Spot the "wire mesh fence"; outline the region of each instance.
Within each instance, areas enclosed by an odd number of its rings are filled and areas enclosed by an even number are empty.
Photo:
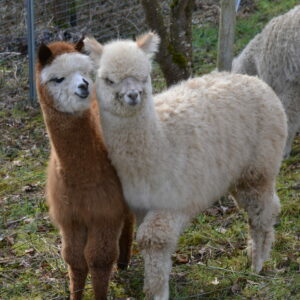
[[[126,37],[132,37],[146,30],[145,17],[140,0],[89,0],[85,1],[81,0],[23,0],[16,1],[4,0],[0,0],[0,99],[6,96],[6,104],[10,98],[16,101],[32,100],[33,78],[34,69],[34,52],[41,42],[48,43],[55,40],[64,40],[72,42],[76,42],[82,35],[92,35],[103,43],[111,38]],[[164,15],[169,15],[169,7],[171,0],[161,0]],[[211,0],[204,2],[218,10],[218,6],[219,0]],[[196,0],[195,12],[203,9],[202,1]],[[236,0],[237,8],[240,2]],[[210,19],[204,14],[205,19]],[[33,31],[30,36],[30,29]]]
[[[29,74],[30,61],[34,64],[34,58],[30,53],[30,43],[35,49],[41,42],[48,43],[55,40],[63,40],[75,42],[84,34],[92,35],[103,41],[113,38],[120,37],[131,37],[145,29],[144,14],[139,0],[91,0],[87,1],[79,0],[69,0],[65,1],[55,0],[38,0],[34,1],[28,0],[18,1],[0,0],[0,11],[1,15],[0,26],[0,95],[4,95],[25,100],[29,98],[29,88],[33,78]],[[30,21],[34,29],[33,34],[30,38]],[[31,3],[33,14],[29,16]]]

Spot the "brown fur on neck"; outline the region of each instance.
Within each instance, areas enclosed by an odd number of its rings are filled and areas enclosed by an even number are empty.
[[[58,42],[48,45],[53,55],[47,64],[37,63],[36,70],[37,88],[40,102],[51,145],[51,155],[48,168],[47,189],[47,200],[50,210],[50,214],[53,220],[59,228],[62,236],[63,246],[62,254],[69,267],[71,300],[80,300],[88,269],[92,276],[95,299],[106,299],[107,295],[108,282],[113,264],[118,257],[120,246],[119,266],[127,266],[129,261],[133,233],[134,219],[128,210],[123,197],[121,185],[116,173],[109,160],[103,141],[100,127],[98,107],[94,95],[90,108],[81,114],[74,114],[58,111],[54,105],[54,100],[47,89],[47,85],[42,85],[40,81],[41,72],[46,65],[50,64],[56,56],[66,53],[77,52],[74,45],[63,42]]]
[[[120,183],[115,171],[111,165],[102,137],[100,130],[99,119],[99,114],[94,92],[91,105],[89,109],[81,114],[72,114],[59,111],[55,108],[53,98],[49,93],[46,85],[41,85],[40,80],[40,74],[44,66],[38,63],[36,75],[37,79],[37,87],[41,106],[49,135],[51,147],[51,156],[49,166],[49,176],[51,175],[60,177],[64,184],[71,187],[83,185],[101,185],[108,178],[113,178],[114,189],[119,190],[118,197],[122,198]],[[48,45],[53,55],[53,59],[57,56],[62,54],[78,52],[72,44],[64,42],[55,42]]]
[[[107,169],[106,164],[110,164],[107,158],[107,153],[102,140],[98,118],[97,106],[94,93],[91,108],[81,114],[72,114],[59,111],[55,108],[53,98],[49,93],[46,85],[41,85],[40,80],[40,75],[43,67],[40,62],[37,65],[37,86],[40,102],[50,139],[51,147],[51,160],[55,165],[57,170],[60,170],[61,174],[68,174],[65,178],[66,182],[73,183],[85,183],[101,181],[101,168]],[[48,45],[52,53],[52,60],[59,55],[70,53],[78,52],[72,44],[64,42],[55,42]]]

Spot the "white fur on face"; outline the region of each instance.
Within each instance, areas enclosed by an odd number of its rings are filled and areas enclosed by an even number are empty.
[[[92,81],[90,77],[90,74],[93,68],[92,63],[89,57],[79,53],[67,53],[56,57],[52,63],[44,68],[41,73],[41,83],[47,85],[48,90],[53,97],[55,106],[56,109],[63,112],[74,113],[82,112],[89,108],[91,99],[90,94],[92,90]]]
[[[152,92],[151,87],[151,80],[150,75],[146,81],[141,82],[135,78],[131,77],[126,78],[117,83],[108,82],[106,77],[98,77],[96,87],[97,97],[100,102],[101,106],[101,111],[107,111],[112,114],[117,115],[121,117],[129,117],[133,116],[143,108],[146,103],[147,99],[147,95],[151,95]]]
[[[135,114],[144,105],[148,95],[152,93],[150,76],[151,68],[151,63],[146,53],[138,47],[136,43],[131,41],[115,41],[103,47],[103,52],[100,61],[100,67],[97,76],[97,95],[103,110],[124,117],[129,117]]]

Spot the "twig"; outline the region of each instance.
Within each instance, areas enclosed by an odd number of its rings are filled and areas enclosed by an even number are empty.
[[[241,272],[227,269],[219,267],[211,266],[210,266],[200,263],[197,264],[200,265],[209,269],[215,270],[228,272],[237,274],[249,276],[253,276],[264,279],[274,280],[276,279],[275,277],[265,276],[250,272]]]
[[[0,56],[7,56],[5,55],[10,56],[18,56],[22,54],[19,52],[2,52],[1,51]]]
[[[26,217],[22,217],[22,218],[16,220],[8,221],[6,224],[6,226],[9,226],[13,224],[18,223],[26,219]]]
[[[232,287],[227,287],[225,288],[224,288],[208,292],[192,295],[190,296],[174,298],[175,300],[178,299],[178,300],[185,299],[195,298],[199,299],[199,297],[214,293],[216,292],[230,289]]]
[[[74,291],[74,293],[76,293],[80,291],[92,290],[91,289],[93,288],[85,288],[83,289],[82,289]],[[60,296],[56,297],[51,299],[53,300],[66,299],[64,297]]]
[[[2,271],[0,276],[9,280],[10,281],[15,281],[15,279],[10,277],[6,275],[5,275]]]

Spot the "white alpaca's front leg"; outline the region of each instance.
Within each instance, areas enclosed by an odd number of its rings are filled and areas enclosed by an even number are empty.
[[[171,256],[176,248],[178,238],[182,230],[189,220],[188,216],[179,213],[162,211],[161,212],[153,211],[147,214],[143,222],[138,229],[137,238],[140,247],[144,258],[145,269],[144,290],[147,300],[165,300],[169,299],[169,277],[172,266]]]
[[[169,275],[171,271],[172,265],[171,259],[171,255],[173,251],[169,251],[169,249],[161,249],[157,250],[150,247],[151,248],[141,251],[144,259],[145,269],[144,290],[147,300],[165,300],[169,299]]]

